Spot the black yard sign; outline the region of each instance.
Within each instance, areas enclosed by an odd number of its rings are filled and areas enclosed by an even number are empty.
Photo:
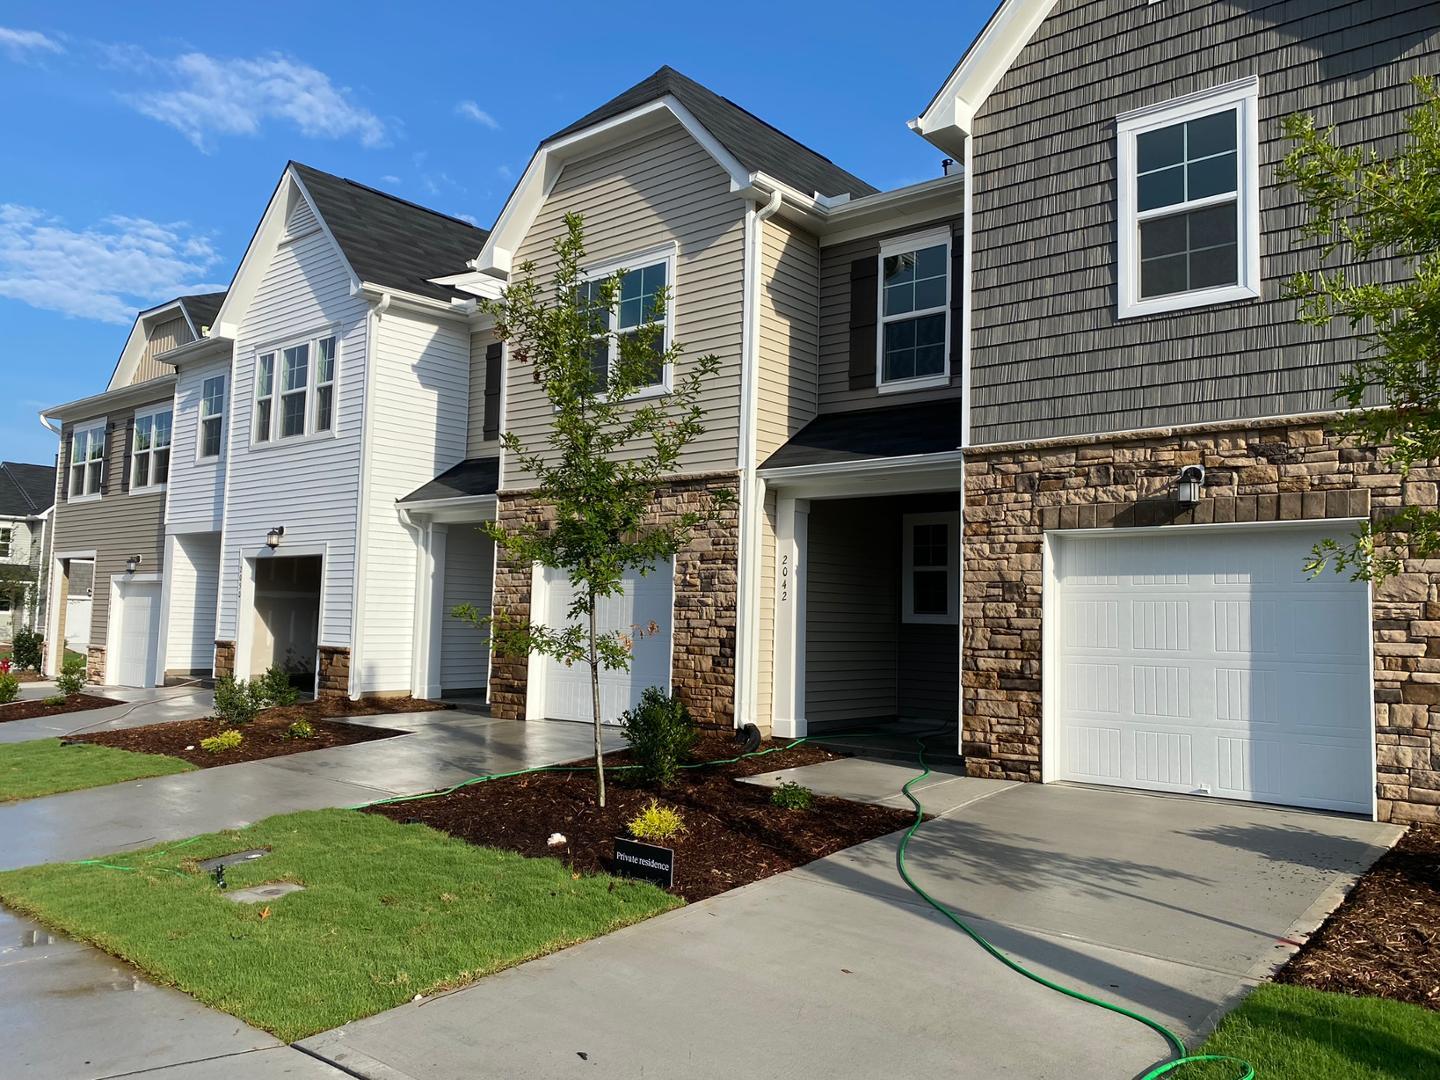
[[[674,851],[670,849],[621,837],[615,837],[615,870],[621,875],[637,878],[651,882],[663,888],[670,888],[673,882],[674,864]]]

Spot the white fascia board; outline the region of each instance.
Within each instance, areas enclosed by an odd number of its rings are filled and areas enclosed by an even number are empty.
[[[730,176],[732,189],[738,191],[749,186],[752,176],[677,99],[668,94],[620,115],[564,137],[541,145],[533,156],[476,259],[469,264],[478,273],[504,279],[512,270],[514,257],[567,161],[582,155],[589,155],[636,135],[635,129],[664,123],[666,113],[675,118]]]
[[[911,129],[947,153],[958,154],[964,137],[971,133],[975,115],[1037,29],[1053,9],[1056,0],[1004,0],[921,115],[909,123]]]
[[[431,283],[488,299],[498,299],[501,295],[504,285],[495,277],[472,270],[467,272],[428,279]]]
[[[964,451],[957,449],[948,451],[883,458],[864,459],[859,461],[765,468],[759,469],[757,475],[770,486],[778,488],[837,478],[856,478],[866,476],[893,476],[900,473],[923,473],[952,470],[963,463]]]
[[[454,302],[427,297],[367,281],[353,285],[350,293],[372,304],[379,304],[390,298],[383,309],[399,308],[427,315],[431,317],[469,323],[474,313],[474,301]]]
[[[219,336],[205,336],[156,355],[156,359],[177,368],[184,365],[228,354],[234,343],[233,339]]]
[[[101,412],[133,405],[138,406],[162,402],[173,395],[177,377],[172,373],[138,383],[130,384],[114,390],[108,390],[99,394],[50,407],[42,411],[41,416],[65,421],[98,417]]]
[[[192,333],[197,336],[194,325],[178,298],[138,313],[106,388],[112,390],[127,385],[134,376],[148,340],[149,329],[155,321],[172,311],[177,311],[185,320]]]

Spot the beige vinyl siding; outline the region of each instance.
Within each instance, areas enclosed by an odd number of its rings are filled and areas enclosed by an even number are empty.
[[[466,448],[466,457],[493,456],[499,446],[498,439],[484,439],[486,364],[486,350],[496,339],[492,331],[479,331],[471,334],[469,347],[470,367],[468,397],[468,414]]]
[[[922,232],[949,225],[958,239],[962,217],[950,217],[923,224],[912,225],[875,236],[822,248],[820,274],[821,307],[820,358],[820,412],[834,412],[892,406],[950,397],[960,397],[962,390],[962,373],[957,362],[951,362],[950,385],[910,391],[881,393],[874,385],[852,391],[849,386],[851,261],[863,257],[878,258],[881,244],[890,237]],[[960,329],[952,325],[950,331],[952,343]]]
[[[53,550],[59,552],[94,550],[96,554],[91,629],[91,645],[106,645],[111,577],[125,572],[126,559],[137,554],[141,556],[141,573],[163,572],[165,492],[130,495],[124,489],[129,457],[126,442],[130,422],[136,412],[171,400],[168,394],[142,405],[106,411],[105,472],[101,498],[70,502],[67,496],[70,436],[75,427],[84,427],[88,421],[67,422],[62,429],[61,475],[67,477],[54,516],[56,528]]]
[[[816,416],[819,374],[819,248],[816,238],[776,218],[762,223],[758,395],[756,421],[756,459],[759,464]]]
[[[194,340],[187,321],[182,315],[156,324],[151,330],[144,350],[138,362],[135,374],[131,380],[131,385],[174,373],[174,367],[153,358],[157,355]]]
[[[765,493],[762,513],[759,518],[761,559],[760,569],[756,671],[757,685],[755,722],[762,727],[772,726],[774,717],[774,687],[777,568],[776,557],[777,493],[771,489]]]
[[[515,266],[534,260],[537,280],[546,291],[555,263],[553,244],[564,232],[563,215],[573,211],[584,215],[588,264],[603,264],[675,242],[678,249],[672,299],[676,338],[686,349],[675,377],[682,377],[688,360],[712,353],[721,361],[704,394],[706,432],[682,456],[682,472],[706,472],[736,469],[740,397],[745,203],[730,192],[728,175],[677,123],[624,146],[565,166],[516,255]],[[507,371],[507,426],[527,447],[540,448],[554,412],[528,369]],[[512,463],[507,465],[505,486],[524,486],[525,478]]]

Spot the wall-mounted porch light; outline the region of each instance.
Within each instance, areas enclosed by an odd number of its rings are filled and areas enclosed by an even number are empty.
[[[142,554],[132,554],[126,561],[125,567],[127,573],[132,574],[136,573],[143,560]]]
[[[282,525],[270,529],[266,537],[266,546],[273,551],[278,548],[285,533],[285,529]]]
[[[1190,465],[1182,469],[1177,481],[1177,503],[1183,508],[1191,508],[1198,504],[1202,496],[1205,478],[1205,471],[1203,466],[1197,465]]]

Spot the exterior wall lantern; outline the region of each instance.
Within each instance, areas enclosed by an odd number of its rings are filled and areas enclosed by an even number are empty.
[[[285,529],[282,525],[270,529],[266,537],[266,546],[273,551],[278,548],[285,533]]]
[[[1205,478],[1205,471],[1202,465],[1190,465],[1182,469],[1177,480],[1177,502],[1183,508],[1191,508],[1198,504],[1202,496]]]
[[[132,574],[136,573],[143,560],[142,554],[132,554],[126,561],[125,568],[127,573]]]

